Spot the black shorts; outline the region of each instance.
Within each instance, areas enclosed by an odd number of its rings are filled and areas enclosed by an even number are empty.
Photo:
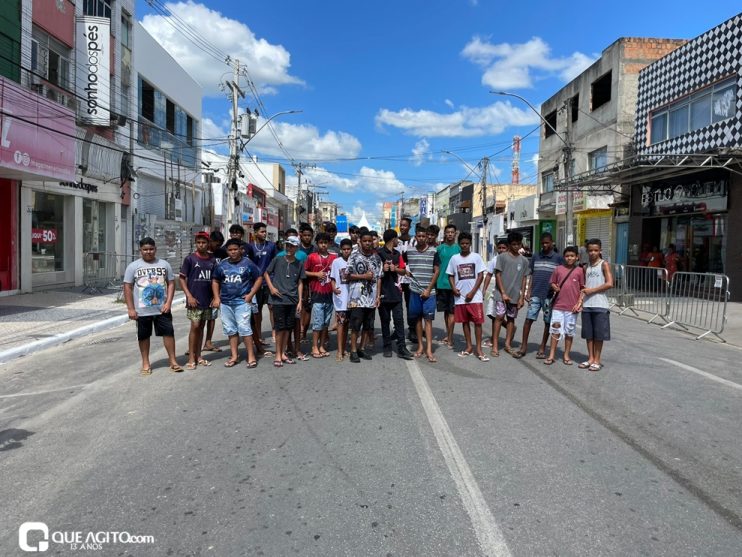
[[[583,339],[590,340],[605,341],[610,340],[610,321],[609,317],[610,313],[608,309],[600,308],[591,309],[590,307],[582,310],[582,330],[581,335]]]
[[[265,304],[269,302],[270,298],[270,292],[267,284],[263,283],[255,295],[254,300],[257,303],[259,311],[263,311],[262,310]]]
[[[455,298],[451,289],[436,289],[436,301],[437,311],[452,314],[455,312]]]
[[[376,308],[359,308],[357,307],[348,309],[350,327],[352,331],[359,332],[363,329],[365,331],[373,330]]]
[[[285,304],[278,305],[274,304],[273,306],[274,329],[277,331],[289,331],[294,329],[296,325],[296,315],[297,305],[283,305]]]
[[[174,337],[174,332],[173,325],[172,314],[170,312],[149,316],[137,316],[137,337],[140,341],[148,339],[152,336],[152,330],[154,324],[154,331],[156,336],[163,337]]]

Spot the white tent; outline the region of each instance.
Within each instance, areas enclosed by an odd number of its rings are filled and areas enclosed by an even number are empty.
[[[361,228],[365,227],[369,229],[371,228],[364,211],[361,218],[357,224],[358,227]]]

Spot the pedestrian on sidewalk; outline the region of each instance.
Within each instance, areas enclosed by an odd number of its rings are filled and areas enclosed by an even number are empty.
[[[417,226],[415,236],[415,246],[407,250],[404,255],[404,261],[407,265],[407,277],[409,281],[410,293],[410,300],[407,320],[415,322],[417,342],[417,349],[413,357],[420,358],[425,354],[429,363],[436,363],[437,359],[434,354],[432,348],[433,335],[432,326],[436,311],[436,286],[440,270],[440,260],[436,248],[427,245],[428,229],[422,226]]]
[[[502,321],[504,317],[506,324],[506,336],[504,350],[516,358],[521,358],[526,347],[521,347],[521,351],[513,351],[512,344],[515,331],[515,321],[519,311],[524,306],[527,277],[530,273],[530,267],[528,261],[520,252],[522,245],[522,235],[517,232],[510,232],[507,237],[508,245],[508,251],[498,256],[495,269],[496,283],[499,297],[496,320]]]
[[[544,361],[544,365],[552,365],[555,361],[558,342],[564,338],[564,346],[563,363],[568,366],[573,364],[570,356],[576,325],[577,314],[582,310],[583,296],[581,291],[585,284],[583,268],[578,265],[579,251],[576,246],[566,247],[563,253],[563,259],[564,263],[555,268],[550,278],[550,288],[554,293],[551,299],[551,318],[549,331],[551,336],[549,356]]]
[[[295,329],[289,332],[287,336],[286,346],[283,353],[292,358],[296,358],[304,362],[307,358],[300,352],[301,324],[301,315],[295,321]],[[307,253],[301,249],[301,242],[299,232],[293,228],[288,228],[285,233],[285,238],[296,237],[299,242],[295,255],[296,260],[300,262],[303,266],[307,258]],[[285,248],[276,255],[276,258],[283,257],[288,253]],[[302,302],[301,306],[303,307],[305,303],[304,294],[302,294]],[[304,286],[303,290],[308,289],[306,286],[306,280],[303,280]],[[274,335],[276,330],[274,326]]]
[[[251,314],[257,311],[255,297],[262,285],[263,279],[257,266],[248,258],[242,255],[240,240],[231,239],[225,244],[229,259],[224,260],[213,270],[212,277],[213,307],[221,307],[223,331],[228,338],[231,352],[230,358],[223,366],[232,368],[239,362],[238,345],[241,336],[247,352],[247,368],[255,368],[257,364],[253,341],[253,333],[251,325]]]
[[[301,303],[303,291],[303,281],[306,277],[304,265],[296,256],[300,241],[296,235],[286,236],[285,245],[285,254],[273,259],[264,274],[264,278],[270,292],[274,315],[274,327],[276,335],[274,367],[281,367],[285,364],[294,364],[295,360],[285,355],[290,333],[296,328],[297,316],[301,311]]]
[[[215,265],[218,265],[220,261],[228,257],[226,250],[222,247],[224,242],[224,236],[219,230],[215,229],[210,234],[209,252],[215,258]],[[221,349],[213,345],[213,334],[215,327],[216,319],[218,316],[218,309],[213,308],[210,317],[206,323],[204,344],[202,351],[221,352]]]
[[[210,362],[202,357],[201,346],[207,321],[212,320],[212,312],[213,294],[211,286],[212,272],[216,264],[215,258],[208,251],[210,237],[207,232],[198,232],[195,236],[196,251],[185,258],[181,267],[179,275],[180,286],[186,297],[187,316],[190,322],[188,362],[185,368],[191,370],[196,369],[197,365],[210,366]]]
[[[384,246],[378,249],[377,252],[381,260],[383,273],[381,281],[381,299],[378,309],[381,325],[383,344],[383,355],[388,358],[393,356],[392,345],[393,336],[396,343],[396,350],[399,357],[405,359],[413,359],[406,347],[404,335],[404,322],[403,297],[399,282],[400,276],[405,273],[405,263],[402,256],[395,248],[398,241],[398,233],[392,229],[388,229],[383,233]],[[391,331],[391,320],[394,320],[394,335]]]
[[[150,375],[152,371],[149,357],[150,351],[150,342],[153,326],[155,335],[163,338],[163,344],[167,353],[171,372],[182,372],[183,368],[177,363],[175,353],[175,341],[171,309],[175,288],[175,278],[171,265],[165,260],[157,258],[155,241],[150,237],[145,237],[140,242],[140,258],[128,265],[124,275],[124,292],[129,318],[137,322],[137,338],[142,361],[140,375]]]
[[[332,286],[330,278],[330,270],[336,255],[328,252],[330,241],[330,235],[324,232],[319,232],[315,239],[317,251],[310,254],[305,263],[305,269],[309,284],[312,307],[311,319],[312,337],[312,358],[321,358],[329,356],[329,352],[325,349],[325,345],[328,339],[328,330],[333,314]]]
[[[444,313],[444,318],[445,334],[443,338],[442,343],[449,348],[454,349],[453,337],[455,324],[455,302],[447,274],[445,271],[452,256],[460,253],[460,248],[457,242],[457,227],[453,224],[447,224],[444,229],[444,242],[436,248],[439,258],[441,272],[439,274],[436,285],[436,297],[437,311]]]
[[[533,323],[538,319],[539,314],[543,309],[544,329],[536,356],[537,359],[544,359],[551,321],[552,298],[555,291],[550,289],[550,283],[553,273],[559,266],[564,264],[564,258],[555,250],[552,235],[547,232],[542,235],[541,242],[542,250],[532,255],[530,266],[531,280],[524,300],[529,304],[523,329],[521,345],[518,353],[525,357],[527,350],[529,334]]]
[[[359,234],[360,248],[349,257],[348,266],[349,294],[348,305],[351,334],[351,349],[350,362],[359,363],[361,358],[368,360],[372,359],[371,354],[364,350],[364,338],[369,335],[373,335],[374,314],[380,302],[380,285],[382,273],[382,263],[373,245],[374,241],[371,233],[366,229]]]
[[[480,287],[483,281],[485,269],[484,262],[479,254],[471,251],[472,237],[469,232],[460,232],[458,239],[460,253],[452,256],[446,269],[451,289],[455,298],[455,321],[462,324],[466,345],[464,350],[459,353],[459,357],[467,357],[475,352],[480,361],[486,362],[491,359],[482,352],[482,325],[484,321],[483,296]],[[473,346],[472,341],[470,323],[474,323],[475,335],[475,342]]]
[[[336,361],[342,361],[345,357],[345,353],[348,325],[348,261],[353,249],[353,245],[351,240],[347,238],[340,241],[340,256],[334,260],[331,266],[330,275],[333,291],[333,303],[337,325],[337,350]]]
[[[490,318],[492,329],[490,341],[483,341],[483,346],[491,346],[491,356],[499,357],[499,351],[498,346],[502,320],[504,313],[500,314],[501,319],[497,321],[498,309],[504,307],[501,303],[498,307],[497,301],[501,301],[496,284],[496,279],[493,283],[492,279],[495,275],[496,262],[499,255],[507,251],[508,247],[506,239],[498,239],[496,246],[496,253],[487,264],[487,270],[484,281],[483,289],[483,293],[486,298],[486,315]]]
[[[602,359],[602,351],[604,341],[610,340],[610,305],[605,292],[613,287],[613,278],[610,266],[601,256],[602,244],[600,239],[589,239],[587,243],[589,262],[586,269],[585,282],[582,292],[584,297],[582,315],[582,338],[586,340],[588,352],[588,360],[582,363],[578,367],[592,371],[598,371],[603,368]]]

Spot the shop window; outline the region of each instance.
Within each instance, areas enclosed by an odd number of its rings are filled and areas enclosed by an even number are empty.
[[[32,231],[32,273],[39,273],[64,271],[64,196],[33,191]]]
[[[65,89],[70,89],[70,68],[71,50],[51,37],[40,29],[34,28],[31,43],[31,60],[32,82],[39,78],[43,79],[56,86]]]
[[[545,132],[544,137],[547,138],[555,134],[557,126],[557,111],[555,110],[545,116]]]
[[[106,252],[106,204],[97,201],[88,199],[83,199],[83,253],[96,252]]]
[[[608,158],[607,145],[601,148],[591,152],[588,156],[589,160],[590,170],[593,171],[601,169],[608,165]]]
[[[593,111],[611,101],[612,81],[612,71],[609,71],[591,84],[591,100],[592,98],[591,109]]]

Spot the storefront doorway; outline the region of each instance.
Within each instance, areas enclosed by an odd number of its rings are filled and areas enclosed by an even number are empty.
[[[17,258],[18,203],[18,185],[15,181],[0,179],[0,293],[18,289]]]

